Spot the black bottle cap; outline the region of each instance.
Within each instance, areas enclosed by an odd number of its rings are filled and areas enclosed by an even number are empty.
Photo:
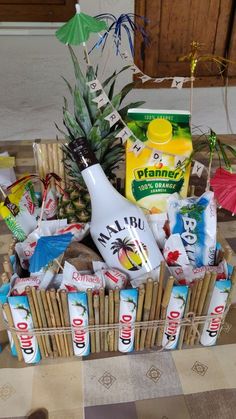
[[[75,160],[80,170],[81,171],[93,165],[98,163],[98,162],[95,155],[90,148],[88,142],[85,138],[81,137],[73,140],[68,144],[69,149],[70,149]]]

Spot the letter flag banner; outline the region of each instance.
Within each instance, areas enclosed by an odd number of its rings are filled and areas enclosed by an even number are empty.
[[[197,161],[195,161],[194,164],[192,171],[192,175],[196,174],[196,175],[200,178],[205,167],[203,164]]]
[[[103,118],[108,121],[110,125],[110,127],[111,127],[117,123],[121,118],[119,114],[115,109],[114,111],[112,111],[107,117]]]
[[[129,151],[132,151],[137,157],[145,147],[145,145],[139,140],[135,141],[132,145],[132,146]]]
[[[99,80],[97,79],[95,79],[91,81],[86,83],[89,87],[90,88],[90,92],[96,92],[100,90],[103,90],[102,86]]]
[[[123,128],[116,136],[116,138],[120,138],[123,144],[128,140],[128,138],[132,136],[133,134],[131,130],[127,127]]]

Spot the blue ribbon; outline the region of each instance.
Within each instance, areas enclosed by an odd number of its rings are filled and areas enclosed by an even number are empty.
[[[111,23],[107,30],[94,45],[89,52],[89,54],[96,48],[102,47],[102,51],[104,50],[108,37],[113,32],[113,36],[116,50],[116,56],[121,54],[120,48],[122,39],[122,29],[124,29],[127,35],[128,40],[130,49],[132,56],[134,56],[134,45],[132,35],[137,32],[140,32],[142,37],[144,46],[149,45],[149,38],[147,33],[145,29],[145,25],[149,21],[143,16],[131,13],[127,14],[121,14],[118,18],[114,15],[110,13],[103,13],[94,17],[100,21],[106,19],[109,25],[110,21]],[[142,22],[142,24],[135,22],[135,18],[139,18]]]

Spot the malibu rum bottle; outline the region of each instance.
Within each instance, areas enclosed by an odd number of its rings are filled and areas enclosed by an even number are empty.
[[[163,258],[145,217],[142,210],[122,196],[118,192],[110,183],[92,151],[90,150],[87,140],[83,138],[78,138],[69,143],[69,147],[80,170],[91,197],[92,215],[90,230],[92,238],[107,265],[114,267],[126,273],[131,280],[152,271],[160,265],[160,262]]]

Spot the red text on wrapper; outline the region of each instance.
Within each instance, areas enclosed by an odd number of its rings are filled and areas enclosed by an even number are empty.
[[[173,341],[176,339],[177,329],[179,324],[177,320],[180,318],[180,312],[176,311],[172,311],[167,315],[167,319],[169,320],[167,329],[165,333],[166,337],[168,341]]]
[[[19,338],[22,350],[25,354],[30,355],[34,353],[33,344],[32,342],[33,336],[25,335],[19,335]],[[26,331],[28,327],[27,323],[23,322],[19,322],[18,324],[17,322],[16,328],[21,331]]]
[[[217,335],[220,328],[221,322],[222,319],[220,317],[216,317],[216,318],[211,319],[208,329],[206,331],[209,335],[211,338],[215,338]],[[222,305],[215,307],[215,309],[209,314],[212,315],[219,315],[223,314],[225,307],[224,305]]]
[[[82,329],[78,330],[75,330],[73,340],[75,344],[75,346],[79,349],[83,349],[85,346],[85,331]],[[82,319],[78,318],[79,319],[73,319],[72,324],[73,327],[78,327],[83,326],[84,323]]]
[[[130,315],[122,315],[120,322],[123,325],[126,327],[122,326],[122,328],[120,334],[120,339],[124,345],[129,345],[131,342],[131,326],[132,316]]]

